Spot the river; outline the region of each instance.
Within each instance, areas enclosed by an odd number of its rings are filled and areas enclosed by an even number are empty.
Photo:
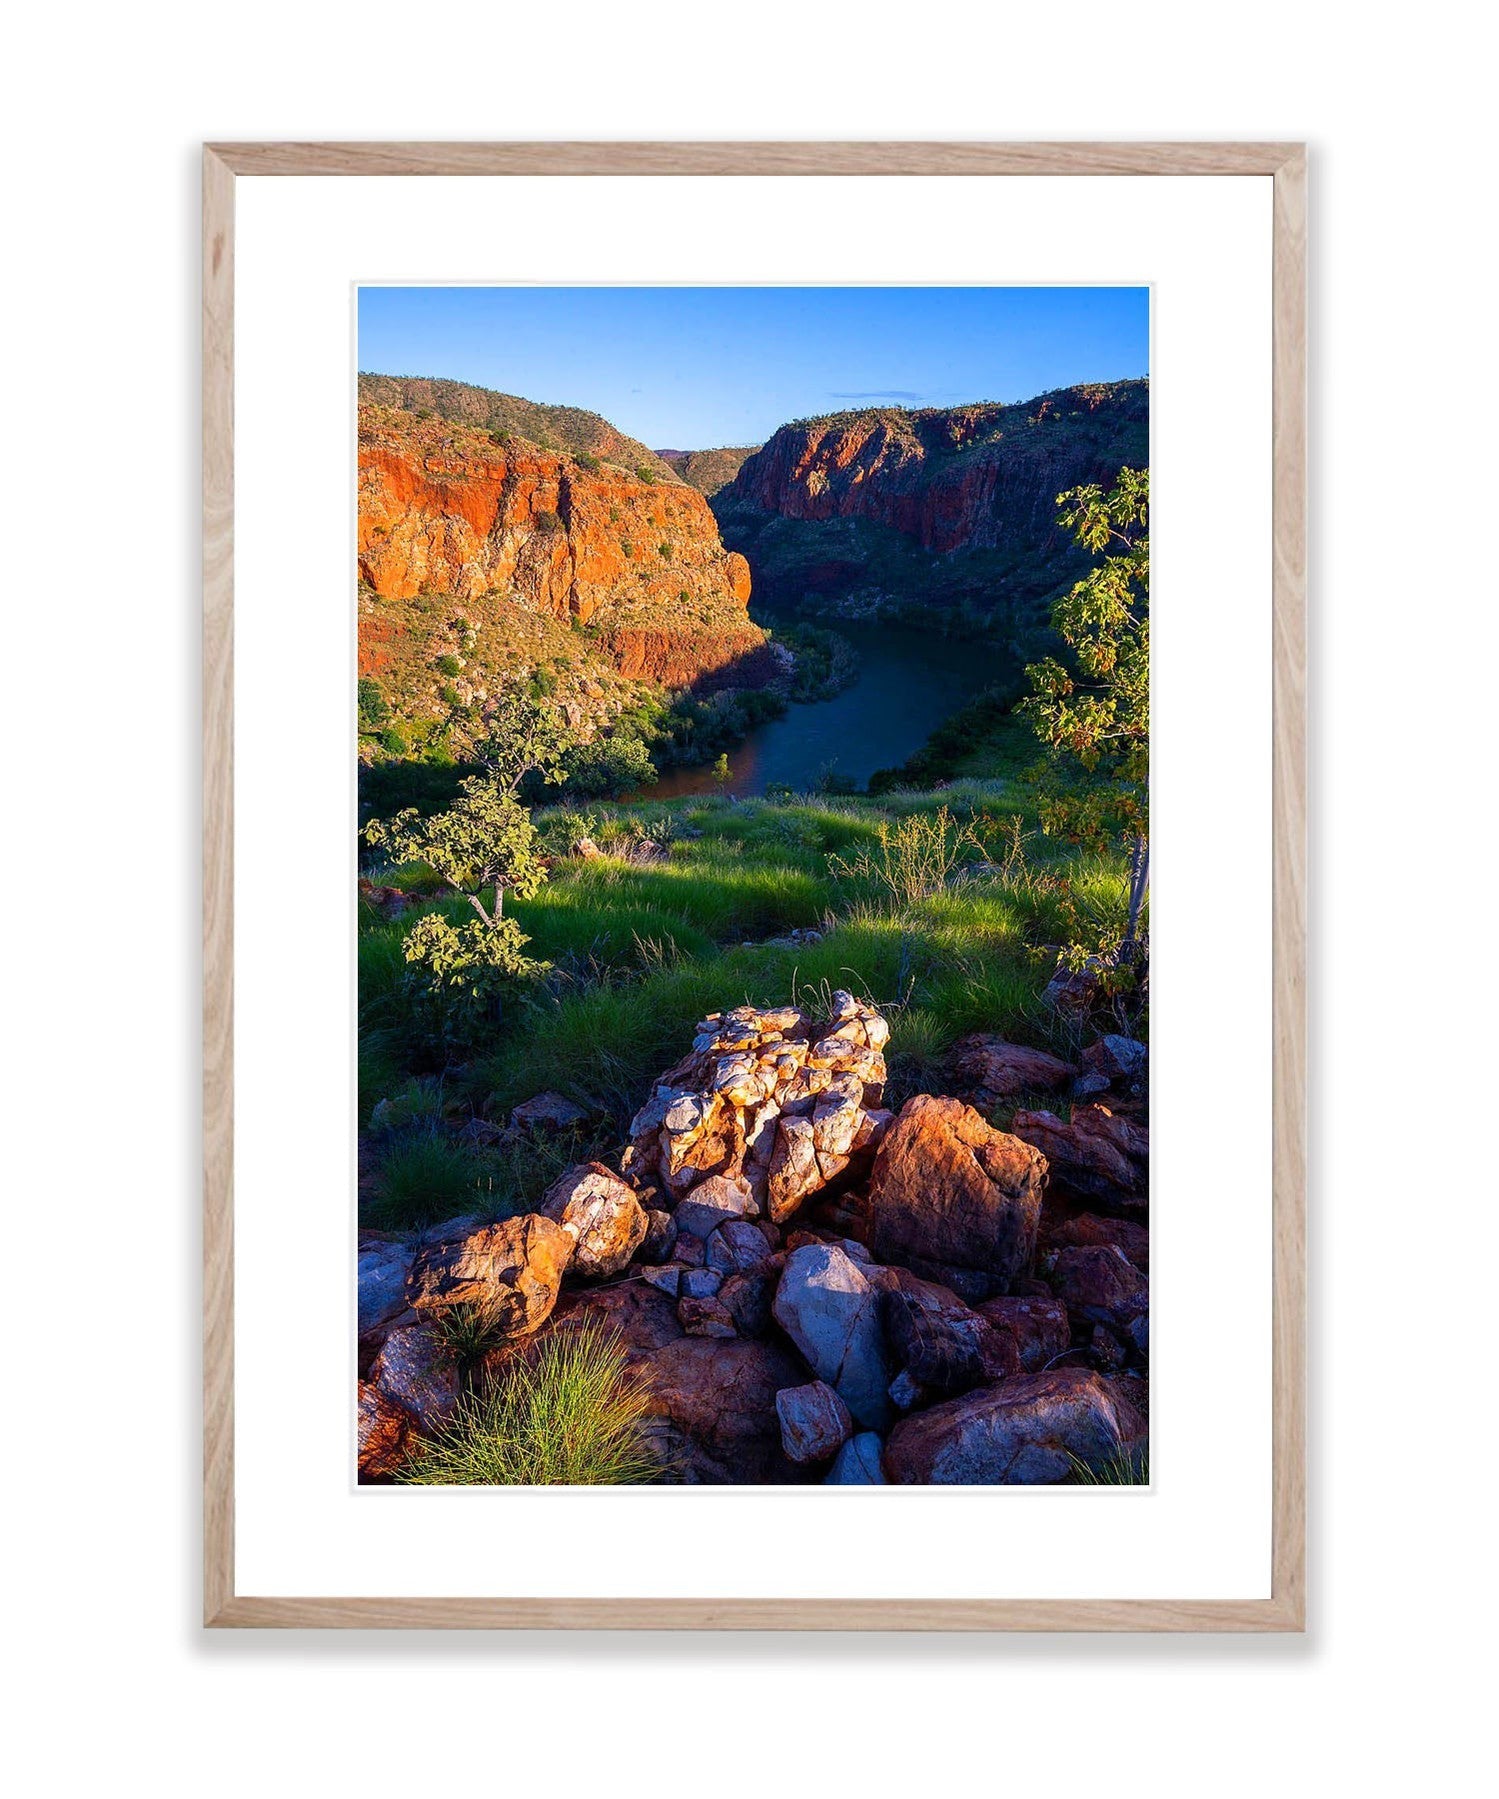
[[[833,774],[862,788],[875,770],[899,765],[920,748],[938,725],[992,683],[1015,672],[1003,653],[987,645],[898,624],[828,621],[860,654],[859,679],[829,701],[791,705],[784,716],[761,725],[729,756],[730,778],[725,784],[715,780],[710,767],[668,769],[657,784],[633,797],[654,800],[717,791],[748,798],[780,784],[799,792],[815,789],[823,775]],[[773,628],[776,616],[766,610],[762,621]]]

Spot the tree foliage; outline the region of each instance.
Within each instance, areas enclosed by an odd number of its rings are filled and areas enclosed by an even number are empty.
[[[527,811],[497,779],[487,775],[462,779],[458,796],[448,809],[424,818],[416,808],[407,808],[388,821],[374,820],[366,828],[366,839],[400,862],[420,862],[470,902],[486,924],[492,921],[481,896],[493,889],[493,918],[501,917],[505,892],[529,899],[546,879],[535,829]]]
[[[461,1042],[502,1003],[545,971],[546,965],[524,955],[527,939],[514,919],[496,916],[486,924],[473,920],[456,927],[439,912],[424,914],[405,936],[402,947],[406,962],[419,977],[427,997],[440,1016],[441,1034]]]
[[[1097,847],[1125,842],[1129,849],[1131,882],[1127,942],[1134,939],[1148,874],[1149,682],[1149,471],[1125,467],[1108,491],[1096,484],[1071,489],[1057,497],[1059,522],[1099,561],[1054,607],[1052,624],[1066,652],[1046,657],[1026,670],[1033,691],[1019,706],[1051,753],[1042,780],[1041,813],[1045,829]]]
[[[439,1021],[440,1035],[462,1041],[510,995],[545,971],[546,965],[524,955],[527,939],[513,918],[504,917],[505,895],[531,898],[546,880],[546,865],[532,818],[516,796],[521,782],[533,772],[554,783],[566,780],[565,759],[578,740],[562,712],[518,688],[509,689],[487,712],[474,756],[486,772],[460,780],[458,794],[446,809],[426,816],[411,806],[387,820],[373,820],[364,828],[367,841],[401,862],[421,862],[468,902],[478,918],[457,927],[440,913],[424,914],[404,936],[403,954]]]
[[[513,683],[485,711],[481,736],[473,744],[471,755],[502,790],[513,795],[528,774],[537,774],[549,784],[558,785],[566,779],[566,757],[579,741],[578,734],[559,707]]]

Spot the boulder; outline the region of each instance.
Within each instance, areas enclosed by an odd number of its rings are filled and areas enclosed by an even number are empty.
[[[357,1273],[358,1358],[360,1375],[365,1375],[387,1334],[399,1323],[415,1323],[416,1315],[408,1306],[405,1293],[406,1276],[415,1252],[416,1238],[362,1230],[358,1240]]]
[[[574,1246],[572,1236],[552,1219],[534,1214],[483,1227],[459,1238],[438,1240],[418,1252],[407,1280],[407,1299],[421,1314],[434,1314],[459,1305],[482,1310],[498,1336],[514,1336],[535,1330],[551,1312]]]
[[[908,1412],[930,1402],[934,1395],[907,1368],[900,1371],[892,1382],[888,1391],[892,1405],[900,1412]]]
[[[994,1129],[975,1111],[956,1099],[922,1096],[909,1100],[881,1144],[870,1185],[871,1249],[881,1262],[898,1262],[960,1291],[966,1299],[1006,1292],[1015,1280],[1029,1274],[1034,1255],[1046,1166],[1044,1158],[1016,1136]],[[963,1273],[973,1277],[959,1285]]]
[[[1145,1225],[1126,1218],[1115,1218],[1086,1213],[1066,1219],[1056,1231],[1054,1241],[1064,1245],[1081,1246],[1111,1244],[1120,1249],[1133,1264],[1144,1273],[1149,1273],[1149,1230]]]
[[[796,1482],[807,1476],[783,1454],[775,1396],[779,1390],[802,1382],[803,1372],[790,1352],[770,1342],[685,1337],[660,1349],[641,1364],[655,1426],[654,1435],[667,1477],[693,1484],[752,1484]]]
[[[657,1266],[647,1266],[641,1270],[640,1277],[645,1283],[675,1300],[678,1296],[680,1279],[684,1271],[680,1264],[668,1263]]]
[[[889,1418],[888,1386],[892,1377],[879,1320],[879,1293],[864,1273],[839,1247],[809,1243],[789,1254],[773,1300],[773,1317],[796,1345],[816,1375],[836,1389],[858,1422],[869,1429],[883,1426]]]
[[[1104,1106],[1095,1104],[1075,1107],[1070,1124],[1048,1111],[1018,1111],[1011,1122],[1012,1133],[1041,1151],[1049,1165],[1052,1185],[1061,1191],[1102,1204],[1133,1210],[1148,1206],[1149,1135],[1146,1126],[1116,1115]]]
[[[705,1267],[700,1269],[687,1269],[683,1271],[678,1284],[678,1297],[708,1298],[716,1296],[723,1281],[722,1273]]]
[[[983,1318],[948,1289],[899,1269],[880,1270],[881,1318],[891,1360],[909,1376],[909,1383],[893,1401],[908,1410],[918,1397],[954,1395],[1019,1370],[1019,1358]],[[915,1383],[922,1392],[912,1398],[910,1384]]]
[[[816,1150],[813,1121],[802,1117],[787,1117],[780,1120],[775,1131],[773,1150],[766,1178],[768,1215],[778,1225],[793,1216],[806,1198],[825,1185]]]
[[[980,1105],[989,1106],[1022,1094],[1056,1091],[1067,1085],[1077,1072],[1073,1065],[1045,1051],[1011,1043],[990,1035],[973,1035],[960,1040],[953,1050],[954,1072],[964,1087],[973,1091]]]
[[[672,1298],[633,1280],[606,1288],[582,1289],[565,1296],[547,1324],[536,1338],[519,1340],[523,1350],[549,1335],[586,1328],[598,1329],[616,1339],[631,1364],[640,1362],[681,1337]]]
[[[725,1274],[750,1272],[768,1262],[774,1252],[766,1237],[755,1224],[746,1220],[730,1220],[714,1230],[705,1245],[705,1266]]]
[[[981,1303],[976,1309],[994,1331],[1012,1344],[1020,1371],[1027,1373],[1040,1372],[1048,1363],[1068,1349],[1071,1339],[1070,1321],[1065,1306],[1057,1298],[1026,1295],[1001,1297]]]
[[[886,1073],[882,1052],[890,1031],[878,1014],[845,992],[833,994],[828,1017],[820,1020],[794,1007],[763,1010],[746,1006],[701,1021],[688,1056],[660,1078],[630,1127],[629,1171],[679,1199],[697,1198],[703,1184],[715,1178],[747,1183],[756,1204],[746,1214],[766,1213],[777,1221],[789,1217],[804,1201],[850,1171],[866,1168],[889,1117],[878,1108]]]
[[[764,1337],[770,1331],[772,1318],[771,1309],[777,1275],[768,1266],[754,1273],[730,1275],[726,1278],[717,1296],[732,1318],[739,1336]]]
[[[678,1231],[671,1214],[660,1209],[647,1209],[645,1215],[647,1229],[636,1254],[638,1262],[660,1264],[672,1259]]]
[[[380,1393],[412,1415],[423,1434],[430,1434],[449,1421],[457,1405],[460,1392],[456,1359],[429,1324],[398,1327],[388,1335],[371,1368],[370,1380]]]
[[[776,1396],[775,1404],[780,1422],[783,1449],[790,1460],[800,1465],[829,1461],[853,1434],[853,1422],[848,1408],[835,1390],[824,1381],[819,1381],[781,1390]]]
[[[1115,1244],[1063,1248],[1052,1257],[1046,1275],[1072,1320],[1108,1327],[1127,1337],[1135,1320],[1149,1310],[1149,1282]]]
[[[679,1201],[674,1216],[679,1232],[685,1232],[701,1240],[707,1239],[721,1224],[730,1219],[754,1216],[759,1212],[759,1205],[748,1183],[741,1178],[725,1175],[715,1175],[707,1178],[692,1190],[689,1196]]]
[[[483,1355],[479,1373],[485,1383],[501,1377],[519,1361],[531,1360],[547,1344],[565,1333],[588,1329],[611,1339],[623,1350],[628,1368],[638,1372],[662,1348],[681,1339],[683,1332],[676,1315],[675,1299],[637,1280],[626,1280],[607,1287],[565,1289],[549,1319],[533,1333],[500,1342]]]
[[[1041,995],[1042,1003],[1066,1016],[1080,1017],[1088,1012],[1099,999],[1108,965],[1102,957],[1090,956],[1081,968],[1073,969],[1064,964],[1058,966]]]
[[[1137,1082],[1145,1076],[1148,1068],[1149,1051],[1146,1043],[1118,1034],[1109,1034],[1090,1045],[1082,1052],[1081,1060],[1089,1071],[1103,1076],[1107,1082]]]
[[[575,1128],[587,1120],[586,1110],[555,1091],[547,1091],[514,1107],[510,1114],[510,1124],[515,1129],[544,1131],[548,1133],[557,1133]]]
[[[840,1449],[823,1484],[887,1484],[881,1459],[882,1445],[880,1437],[873,1432],[864,1432],[854,1436]]]
[[[1133,1450],[1145,1437],[1144,1421],[1112,1386],[1092,1370],[1064,1368],[1007,1380],[932,1407],[896,1424],[885,1450],[886,1477],[898,1484],[1052,1484],[1066,1481],[1073,1471],[1071,1457],[1096,1465],[1110,1458],[1121,1446]]]
[[[602,1164],[592,1162],[571,1167],[548,1189],[541,1202],[540,1214],[558,1224],[574,1242],[571,1270],[585,1278],[603,1279],[622,1272],[647,1236],[648,1218],[633,1190]]]
[[[358,1385],[358,1480],[363,1483],[377,1483],[389,1480],[408,1458],[413,1438],[418,1434],[417,1420],[411,1412],[372,1383],[361,1380]]]
[[[684,1295],[678,1302],[677,1318],[687,1336],[730,1339],[738,1335],[732,1316],[717,1297]]]

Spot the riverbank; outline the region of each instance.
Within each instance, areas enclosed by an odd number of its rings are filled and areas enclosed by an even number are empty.
[[[727,755],[727,777],[706,766],[664,770],[659,781],[639,788],[631,797],[644,801],[669,801],[717,793],[747,799],[777,792],[858,791],[878,770],[891,769],[919,752],[937,729],[989,687],[1019,682],[1019,666],[994,646],[938,637],[906,626],[882,623],[840,623],[838,631],[859,658],[858,680],[816,704],[791,704],[781,716],[758,723]],[[765,613],[765,622],[774,631],[776,615]]]

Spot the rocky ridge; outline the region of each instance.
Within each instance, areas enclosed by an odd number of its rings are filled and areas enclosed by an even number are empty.
[[[762,598],[852,615],[881,610],[881,600],[967,603],[986,611],[1032,603],[1075,576],[1085,561],[1056,522],[1056,496],[1079,483],[1113,481],[1121,467],[1148,463],[1149,384],[1142,380],[1072,386],[1017,405],[981,404],[939,409],[882,408],[843,413],[783,425],[713,498],[726,541],[750,555]]]

